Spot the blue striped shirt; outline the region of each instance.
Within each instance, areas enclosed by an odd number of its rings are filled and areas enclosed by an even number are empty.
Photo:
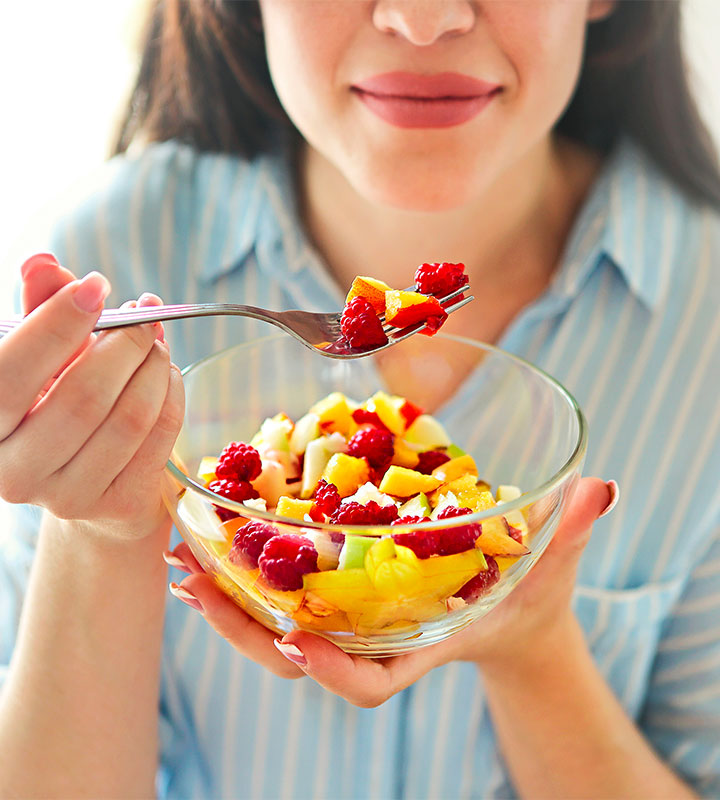
[[[497,344],[538,364],[565,384],[583,406],[591,427],[586,473],[618,480],[624,496],[614,513],[598,522],[581,564],[574,604],[600,671],[661,757],[702,794],[720,797],[720,402],[720,225],[717,214],[692,204],[634,147],[626,143],[610,157],[578,217],[551,285],[513,321]],[[159,795],[170,798],[513,797],[514,791],[496,742],[479,672],[470,664],[456,663],[436,669],[377,709],[357,709],[308,680],[284,681],[239,655],[192,610],[173,600],[167,606],[162,673]],[[299,224],[288,171],[280,158],[262,157],[251,163],[226,155],[202,154],[172,141],[150,146],[134,156],[114,159],[102,170],[96,190],[59,223],[51,248],[77,274],[97,267],[111,279],[115,304],[149,289],[169,302],[246,301],[273,308],[338,309],[343,298]],[[13,529],[2,532],[0,555],[0,665],[9,661],[36,535],[37,513],[18,509]],[[174,324],[168,332],[175,361],[183,364],[267,329],[252,321],[221,317]]]

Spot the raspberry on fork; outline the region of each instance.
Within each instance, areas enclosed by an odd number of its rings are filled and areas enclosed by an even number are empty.
[[[345,307],[341,317],[341,329],[343,337],[352,348],[359,348],[380,346],[386,344],[388,340],[379,318],[369,302],[362,297],[354,297]]]
[[[467,281],[464,271],[466,266],[461,263],[437,262],[433,263],[423,263],[417,268],[414,279],[418,291],[423,294],[443,296],[463,286]]]

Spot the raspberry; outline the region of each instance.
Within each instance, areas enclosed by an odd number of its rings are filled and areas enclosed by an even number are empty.
[[[431,450],[419,454],[419,462],[414,468],[415,470],[424,474],[429,474],[437,467],[450,460],[450,458],[445,452],[437,450]]]
[[[439,555],[450,555],[473,549],[482,529],[480,524],[475,523],[464,526],[459,526],[438,531],[438,542],[437,551]],[[471,509],[448,506],[438,514],[437,519],[447,519],[466,515],[472,513]]]
[[[470,604],[476,600],[491,587],[498,582],[500,575],[499,568],[495,559],[490,556],[486,556],[486,560],[488,569],[479,573],[464,585],[456,592],[456,596],[460,597]]]
[[[365,409],[359,408],[352,412],[352,419],[359,425],[368,423],[382,429],[387,429],[376,412],[372,412]]]
[[[242,442],[229,442],[221,452],[216,470],[216,477],[221,478],[225,477],[245,481],[252,481],[260,475],[262,468],[260,455],[255,448]]]
[[[225,478],[213,481],[208,484],[208,489],[229,499],[240,503],[246,500],[258,498],[259,494],[255,488],[247,481],[228,478]],[[225,508],[221,506],[215,505],[215,510],[223,521],[226,521],[237,516],[237,512]]]
[[[379,318],[368,301],[361,297],[356,297],[344,307],[341,319],[341,329],[343,336],[350,346],[354,348],[371,347],[386,344],[388,340]]]
[[[423,294],[434,295],[444,295],[459,288],[468,281],[464,273],[465,265],[461,263],[455,264],[443,262],[444,263],[424,263],[417,268],[414,279],[418,291]]]
[[[397,517],[398,513],[397,508],[394,504],[382,507],[374,501],[369,501],[365,506],[355,501],[351,501],[341,505],[328,521],[333,524],[357,525],[370,524],[381,524],[390,525]]]
[[[433,531],[418,531],[416,532],[403,533],[393,535],[393,539],[396,544],[407,547],[413,551],[418,558],[423,559],[429,557],[437,552],[437,537]],[[427,517],[411,516],[406,516],[393,521],[392,525],[409,524],[413,524],[427,521]]]
[[[315,506],[324,514],[330,518],[340,506],[341,499],[335,485],[326,481],[322,478],[318,483],[315,490]]]
[[[423,409],[408,400],[406,400],[400,408],[400,412],[404,419],[406,428],[409,427],[416,418],[424,413]]]
[[[386,465],[393,458],[394,452],[393,442],[394,438],[392,433],[385,429],[370,427],[357,431],[350,439],[347,446],[347,454],[359,458],[366,457],[371,467],[380,468]]]
[[[307,573],[317,571],[317,564],[318,554],[313,544],[306,538],[292,534],[281,534],[271,538],[266,542],[258,561],[261,573],[270,586],[281,591],[299,590],[303,585],[302,576]]]
[[[264,545],[273,537],[279,535],[279,531],[275,526],[258,521],[251,521],[240,527],[234,536],[231,549],[227,557],[232,563],[250,567],[254,569],[258,566],[258,560],[263,550]]]

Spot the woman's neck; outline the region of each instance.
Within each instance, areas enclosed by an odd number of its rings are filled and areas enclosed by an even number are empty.
[[[416,266],[425,261],[465,262],[480,314],[463,315],[463,321],[450,320],[445,328],[495,342],[516,313],[540,294],[549,283],[577,211],[599,167],[599,159],[566,142],[553,144],[549,139],[538,144],[472,203],[443,212],[416,212],[376,206],[359,195],[331,163],[310,147],[305,151],[300,170],[304,216],[311,237],[340,285],[347,288],[356,275],[371,275],[399,288],[410,283]],[[467,330],[471,317],[476,320],[474,330]]]

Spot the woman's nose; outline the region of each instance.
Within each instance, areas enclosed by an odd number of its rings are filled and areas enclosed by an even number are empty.
[[[373,25],[382,32],[401,36],[413,45],[420,46],[429,46],[444,37],[466,33],[474,27],[476,16],[472,0],[376,0],[373,12]]]

